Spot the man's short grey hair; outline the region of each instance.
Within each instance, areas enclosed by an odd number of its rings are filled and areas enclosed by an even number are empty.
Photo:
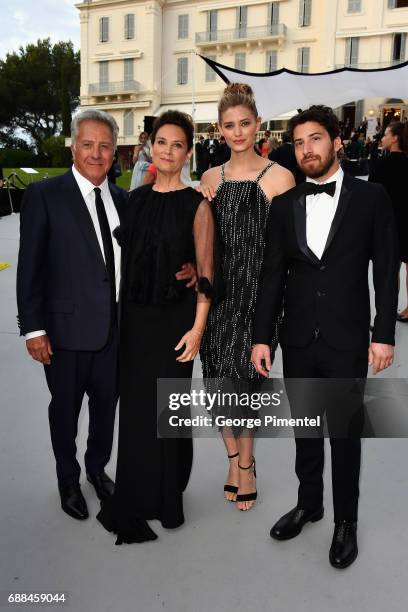
[[[89,109],[77,113],[73,118],[71,124],[71,140],[72,144],[75,144],[80,125],[84,121],[94,121],[102,123],[108,126],[112,133],[114,148],[116,148],[119,130],[118,124],[112,115],[104,111],[95,109]]]

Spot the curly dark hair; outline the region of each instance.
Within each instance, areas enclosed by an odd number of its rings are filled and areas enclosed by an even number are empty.
[[[150,137],[152,144],[154,143],[158,130],[165,125],[174,125],[179,127],[183,130],[186,137],[188,152],[193,147],[194,133],[194,125],[192,119],[188,114],[175,110],[170,110],[163,113],[154,120],[152,132]]]
[[[291,118],[289,122],[289,130],[292,142],[293,140],[294,131],[297,126],[310,121],[315,122],[319,124],[326,129],[332,141],[340,135],[339,121],[332,108],[322,105],[314,105],[307,109],[299,112],[298,114]]]

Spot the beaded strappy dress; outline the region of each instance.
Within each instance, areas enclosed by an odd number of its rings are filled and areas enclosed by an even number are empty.
[[[256,179],[238,180],[225,178],[224,164],[221,168],[221,182],[217,190],[213,205],[218,234],[220,274],[222,278],[224,289],[224,299],[215,302],[210,311],[200,353],[207,390],[225,388],[227,379],[228,384],[243,391],[254,390],[259,386],[262,377],[258,375],[250,361],[252,338],[252,322],[255,306],[263,254],[265,229],[270,203],[259,182],[274,162],[265,167]],[[274,351],[277,344],[277,329],[271,347]]]

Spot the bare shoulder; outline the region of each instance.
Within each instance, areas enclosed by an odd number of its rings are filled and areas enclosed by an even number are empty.
[[[221,169],[220,165],[209,169],[203,173],[200,183],[203,185],[209,185],[216,190],[221,182]]]
[[[275,162],[261,180],[260,185],[270,200],[274,197],[283,193],[294,187],[296,185],[292,172],[276,163]]]

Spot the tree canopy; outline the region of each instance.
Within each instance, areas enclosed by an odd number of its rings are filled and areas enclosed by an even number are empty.
[[[29,44],[25,47],[20,47],[19,51],[8,54],[5,60],[0,60],[0,140],[7,141],[14,137],[15,130],[19,128],[23,130],[31,137],[38,151],[42,151],[42,141],[58,133],[68,136],[72,110],[79,104],[80,62],[79,52],[75,52],[72,42],[59,42],[51,45],[50,39],[43,39],[34,44]]]

